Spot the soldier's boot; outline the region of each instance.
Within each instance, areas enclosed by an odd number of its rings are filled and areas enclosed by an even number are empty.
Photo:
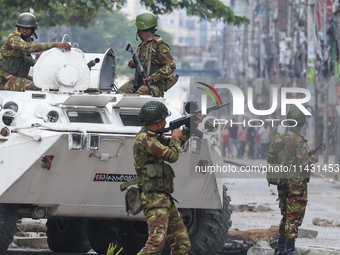
[[[295,250],[295,239],[290,239],[292,240],[287,240],[286,247],[287,255],[301,255],[296,251]]]
[[[274,255],[287,255],[286,248],[286,239],[284,237],[280,237],[278,241],[278,244],[275,250]]]

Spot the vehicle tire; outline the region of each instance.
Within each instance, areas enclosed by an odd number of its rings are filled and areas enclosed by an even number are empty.
[[[218,254],[223,248],[223,246],[227,240],[228,230],[231,226],[231,219],[230,221],[232,210],[231,212],[230,203],[231,199],[227,194],[227,188],[225,185],[223,188],[223,209],[180,209],[182,216],[184,222],[187,227],[188,233],[191,243],[191,247],[190,254],[197,255],[205,255]]]
[[[106,254],[109,243],[113,243],[117,245],[116,251],[123,247],[121,255],[127,255],[136,254],[143,248],[148,237],[148,230],[147,225],[145,221],[138,221],[116,220],[111,220],[89,219],[87,222],[87,227],[89,239],[93,250],[99,254]],[[165,247],[161,255],[166,255],[170,254],[170,246],[166,243]]]
[[[116,252],[121,248],[121,239],[118,231],[120,222],[119,220],[109,220],[91,219],[87,219],[87,231],[89,240],[93,250],[99,254],[106,254],[109,244],[112,243],[117,244]]]
[[[120,235],[124,237],[122,241],[122,244],[124,248],[124,253],[129,254],[137,254],[144,246],[148,238],[148,230],[147,223],[144,221],[122,221],[122,223],[120,227]]]
[[[125,237],[123,240],[123,246],[126,250],[126,254],[137,254],[144,246],[148,238],[148,230],[147,223],[144,221],[122,221],[122,224],[120,228],[120,234],[121,234]],[[171,253],[171,249],[167,241],[166,240],[163,250],[161,254],[164,255],[170,255]]]
[[[5,204],[0,204],[0,254],[5,254],[5,250],[6,251],[13,240],[13,235],[15,234],[16,230],[16,223],[18,219],[17,209],[17,205]]]
[[[50,249],[55,252],[86,253],[92,248],[88,239],[86,228],[86,223],[84,219],[76,218],[61,218],[59,219],[48,219],[46,224],[47,228],[47,241]]]

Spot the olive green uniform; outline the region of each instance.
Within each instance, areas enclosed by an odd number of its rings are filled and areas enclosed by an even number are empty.
[[[267,162],[271,164],[281,164],[287,166],[292,166],[290,171],[287,176],[287,180],[284,184],[277,187],[278,191],[279,205],[282,217],[279,228],[279,236],[288,239],[296,239],[298,235],[298,227],[301,226],[304,216],[308,199],[307,198],[307,187],[306,168],[319,161],[317,155],[308,156],[308,151],[307,138],[292,131],[288,131],[283,134],[275,136],[270,145],[270,146],[267,158]]]
[[[176,70],[176,65],[170,51],[170,47],[164,42],[162,38],[155,34],[153,38],[151,38],[146,42],[142,42],[138,47],[137,51],[142,64],[146,71],[147,75],[152,77],[151,87],[155,96],[160,97],[164,97],[164,92],[169,88],[169,84],[174,84],[177,80],[177,78],[171,74]],[[138,88],[134,88],[134,79],[131,79],[126,83],[119,88],[116,93],[134,93],[144,95],[149,95],[150,93],[148,87],[144,85],[142,79],[138,79]]]
[[[16,31],[9,34],[1,48],[0,65],[0,89],[7,90],[19,91],[23,91],[27,89],[37,89],[33,83],[32,78],[28,76],[29,71],[31,66],[33,66],[35,62],[30,53],[44,51],[53,47],[53,43],[36,43],[28,42],[22,39],[20,31]]]
[[[171,196],[173,189],[173,180],[175,174],[171,167],[165,161],[171,163],[177,161],[181,144],[189,138],[190,134],[189,129],[183,128],[183,139],[173,138],[168,138],[159,135],[145,127],[137,134],[133,149],[135,162],[135,166],[137,174],[141,180],[140,187],[142,192],[141,197],[145,215],[147,220],[149,236],[147,242],[138,255],[149,254],[161,254],[166,238],[170,246],[173,254],[188,254],[190,247],[190,241],[184,224]]]

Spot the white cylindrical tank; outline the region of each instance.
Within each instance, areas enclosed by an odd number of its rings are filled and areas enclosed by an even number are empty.
[[[90,71],[84,58],[81,50],[73,48],[69,51],[62,50],[57,48],[53,48],[43,53],[38,60],[33,69],[33,81],[35,85],[43,90],[52,90],[75,91],[84,91],[89,87],[90,81]]]

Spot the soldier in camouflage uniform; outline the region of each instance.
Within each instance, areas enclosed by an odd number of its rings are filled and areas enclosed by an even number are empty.
[[[37,53],[37,58],[33,59],[30,53],[35,52],[41,52],[55,47],[70,50],[71,46],[67,42],[59,43],[32,43],[33,40],[32,35],[36,36],[35,31],[38,27],[36,19],[34,15],[30,13],[23,13],[20,14],[16,23],[17,30],[9,34],[1,48],[0,61],[0,90],[4,90],[23,91],[29,89],[34,90],[38,88],[33,84],[32,77],[28,76],[30,67],[34,65],[39,55]]]
[[[163,97],[166,90],[167,90],[176,83],[178,78],[172,74],[176,69],[176,65],[170,51],[170,47],[159,35],[155,34],[157,25],[158,25],[156,16],[153,14],[148,12],[144,12],[136,16],[136,25],[138,30],[137,33],[142,42],[137,49],[138,55],[145,70],[148,77],[146,80],[150,82],[154,95],[158,97]],[[118,89],[116,93],[134,93],[144,95],[151,95],[145,81],[136,73],[135,78],[130,80]],[[129,68],[135,68],[135,64],[131,58],[128,64]],[[138,79],[138,86],[134,88],[134,83],[135,79]]]
[[[134,155],[136,172],[140,179],[141,197],[145,216],[147,220],[149,237],[145,245],[137,255],[151,254],[160,255],[163,249],[166,238],[170,246],[173,254],[188,254],[191,244],[184,224],[171,196],[174,189],[174,185],[173,181],[175,174],[170,165],[164,162],[166,161],[170,163],[176,162],[179,156],[179,152],[181,145],[190,137],[190,130],[186,127],[182,130],[176,129],[172,131],[171,138],[167,138],[163,135],[156,134],[157,132],[165,127],[166,123],[165,118],[170,115],[166,107],[163,103],[156,101],[150,101],[143,105],[140,111],[139,116],[140,121],[145,125],[137,135],[133,149]],[[202,121],[203,115],[198,115],[196,124]]]
[[[307,183],[309,180],[309,174],[306,169],[318,161],[318,157],[316,155],[308,156],[309,148],[307,144],[308,139],[300,134],[299,133],[305,122],[306,118],[302,111],[297,108],[288,111],[287,118],[296,121],[290,121],[290,126],[296,125],[295,127],[291,127],[289,131],[275,136],[271,143],[267,158],[267,162],[270,164],[281,164],[285,166],[293,166],[291,167],[297,171],[292,170],[287,174],[284,185],[277,186],[278,191],[279,205],[282,217],[279,227],[279,241],[276,249],[274,255],[295,255],[299,254],[295,250],[295,240],[298,235],[298,227],[301,226],[303,220],[308,199],[307,198]]]

